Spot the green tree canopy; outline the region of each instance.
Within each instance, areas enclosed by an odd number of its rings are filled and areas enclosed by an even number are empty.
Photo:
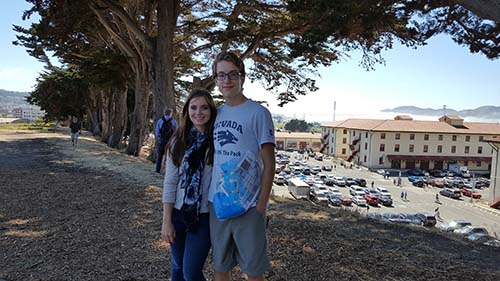
[[[293,119],[291,120],[285,124],[285,129],[294,132],[308,132],[309,130],[313,125],[304,121],[304,120]]]

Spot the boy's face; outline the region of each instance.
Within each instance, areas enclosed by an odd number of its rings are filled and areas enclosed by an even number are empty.
[[[238,67],[231,62],[227,61],[219,61],[216,66],[217,71],[216,75],[224,77],[221,79],[216,79],[216,84],[223,96],[226,101],[239,97],[242,93],[243,78],[240,76],[236,77],[234,74],[232,77],[236,79],[230,79],[230,74],[239,73]]]

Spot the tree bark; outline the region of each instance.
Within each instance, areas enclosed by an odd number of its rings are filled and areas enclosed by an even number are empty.
[[[175,111],[176,106],[174,86],[174,81],[175,77],[174,70],[173,48],[174,36],[177,20],[177,12],[179,2],[174,0],[159,0],[157,9],[158,25],[158,34],[154,50],[153,68],[154,70],[153,89],[153,115],[154,125],[162,117],[165,109],[170,108]],[[155,146],[152,150],[148,158],[155,163],[157,156],[157,143],[155,139]]]
[[[107,91],[101,90],[100,92],[102,100],[101,114],[102,118],[101,125],[102,130],[101,131],[101,136],[100,141],[106,143],[107,143],[108,139],[110,135],[111,127],[111,102],[113,93],[111,89],[105,90]]]
[[[147,110],[149,99],[149,90],[150,84],[147,79],[146,75],[141,75],[141,73],[136,73],[135,78],[135,101],[134,110],[131,123],[130,137],[126,152],[127,154],[135,156],[139,156],[141,149],[143,143],[146,125],[147,117]]]
[[[126,88],[122,91],[116,90],[114,93],[112,103],[111,133],[107,141],[108,146],[114,148],[118,148],[126,129],[128,112],[127,107],[127,98],[128,88]]]

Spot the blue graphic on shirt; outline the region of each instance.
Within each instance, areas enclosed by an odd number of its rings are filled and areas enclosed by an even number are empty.
[[[219,190],[214,195],[214,207],[219,219],[225,219],[239,216],[245,213],[247,209],[243,205],[249,201],[248,193],[244,187],[243,180],[241,177],[241,173],[238,172],[238,162],[235,160],[231,160],[224,163],[221,166],[223,176],[219,184]]]
[[[233,133],[232,133],[228,130],[224,131],[217,131],[216,134],[216,141],[218,141],[221,147],[225,146],[227,144],[235,144],[238,140]]]

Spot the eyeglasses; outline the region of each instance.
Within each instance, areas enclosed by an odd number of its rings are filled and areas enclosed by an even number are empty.
[[[223,81],[227,79],[232,80],[236,80],[240,78],[242,74],[238,72],[234,72],[226,73],[221,72],[216,74],[215,79],[219,81]]]

